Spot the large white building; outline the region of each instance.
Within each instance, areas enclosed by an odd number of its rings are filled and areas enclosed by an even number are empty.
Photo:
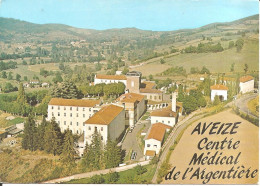
[[[99,107],[102,101],[98,100],[74,99],[52,98],[49,103],[48,106],[48,115],[47,120],[50,120],[49,121],[54,117],[56,122],[58,123],[60,127],[62,132],[64,132],[68,127],[72,132],[74,134],[82,134],[84,130],[84,122],[88,119],[96,112],[100,109]]]
[[[151,125],[150,129],[148,132],[148,134],[145,140],[144,155],[145,155],[147,159],[149,159],[155,155],[155,154],[159,154],[161,148],[163,144],[163,141],[165,134],[171,127],[162,123],[156,123],[152,125]]]
[[[218,84],[214,85],[213,85],[210,87],[211,91],[211,101],[214,101],[215,96],[219,96],[220,101],[223,101],[227,100],[227,95],[228,87],[224,85]]]
[[[250,92],[254,90],[254,79],[253,77],[248,75],[249,76],[244,76],[240,78],[240,85],[239,83],[240,88],[240,92],[243,94],[247,92]]]
[[[178,116],[177,112],[178,113],[177,109],[176,102],[177,93],[175,92],[173,93],[172,94],[172,104],[169,106],[165,108],[153,111],[151,114],[151,124],[157,123],[159,122],[169,126],[172,127],[177,123]]]
[[[95,74],[94,85],[103,83],[107,84],[114,83],[118,83],[120,82],[125,84],[126,87],[127,85],[127,79],[125,75],[109,75],[97,74],[96,76]]]
[[[103,107],[90,118],[86,121],[85,120],[84,144],[88,143],[89,145],[91,142],[91,138],[96,129],[101,135],[101,140],[105,143],[107,142],[108,138],[112,140],[117,140],[123,132],[125,129],[125,111],[123,106],[119,106],[111,104]]]
[[[139,94],[133,93],[122,94],[117,100],[117,103],[123,106],[124,106],[126,113],[125,111],[126,116],[124,117],[129,121],[129,125],[131,129],[132,128],[136,125],[135,124],[140,118],[144,113],[146,111],[145,96]]]

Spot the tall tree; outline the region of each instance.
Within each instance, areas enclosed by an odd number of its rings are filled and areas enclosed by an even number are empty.
[[[68,165],[75,165],[75,157],[76,153],[74,147],[74,140],[71,130],[67,129],[64,133],[64,141],[62,147],[62,151],[61,155],[63,162],[67,164]]]
[[[42,122],[41,123],[37,128],[37,138],[38,140],[37,149],[42,150],[44,150],[45,142],[44,140],[45,132],[47,125],[48,124],[45,117],[43,116]]]
[[[110,168],[117,167],[121,161],[121,154],[122,152],[121,147],[118,147],[115,141],[111,141],[109,138],[105,147],[105,154],[104,152],[105,164],[106,168]]]
[[[26,120],[24,128],[24,132],[22,140],[22,148],[26,150],[29,149],[27,150],[35,151],[37,148],[37,142],[36,131],[37,133],[35,122],[32,116],[33,115],[29,115],[28,119]]]
[[[27,102],[26,99],[26,97],[23,85],[24,84],[20,83],[18,91],[17,102],[23,105],[24,104]]]
[[[55,155],[59,155],[61,153],[62,147],[62,141],[63,137],[59,127],[57,123],[55,122],[55,118],[52,118],[51,122],[47,125],[44,137],[44,143],[45,141],[44,149],[46,152],[51,153]]]
[[[245,75],[248,71],[248,64],[246,63],[245,65],[244,63],[244,67]]]

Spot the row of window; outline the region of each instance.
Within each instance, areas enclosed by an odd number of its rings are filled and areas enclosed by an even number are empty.
[[[73,117],[73,115],[74,114],[70,113],[70,117]],[[80,114],[76,113],[76,117],[79,117],[79,115]],[[54,112],[52,112],[52,117],[54,117]],[[68,114],[64,113],[64,117],[68,116],[66,115]],[[85,118],[86,114],[83,114],[83,118]],[[60,112],[58,112],[58,116],[60,116]],[[91,114],[89,114],[89,117],[91,117]]]
[[[149,144],[147,144],[147,147],[151,147],[151,145]],[[155,148],[157,148],[157,145],[152,146]]]
[[[90,130],[91,132],[92,127],[90,126],[88,126],[88,130]],[[94,130],[98,130],[97,127],[93,127]],[[103,127],[101,127],[100,130],[103,131]]]
[[[76,125],[79,126],[79,122],[76,122]],[[66,123],[68,122],[64,121],[64,125],[68,124]],[[72,121],[70,121],[70,125],[73,125]],[[59,126],[60,125],[60,121],[58,121]],[[85,126],[85,125],[83,121],[83,126]]]
[[[163,120],[160,122],[164,124],[167,122],[164,123],[164,120]],[[156,124],[157,123],[160,121],[156,120]],[[168,124],[170,124],[170,121],[168,121]]]
[[[153,100],[157,100],[157,95],[156,97],[155,95]],[[150,100],[152,100],[152,95],[150,95]],[[158,99],[161,100],[161,96],[159,96]]]
[[[112,83],[117,83],[119,81],[117,80],[102,80],[101,78],[101,83],[105,83],[103,82],[107,83],[105,82]]]
[[[76,107],[76,111],[79,111],[79,107]],[[73,107],[69,107],[72,112]],[[85,111],[85,107],[84,108],[83,106],[82,111]],[[60,110],[60,106],[58,106],[58,110]],[[54,106],[50,107],[53,109],[54,109]],[[64,110],[66,110],[66,107],[64,107]],[[89,108],[89,111],[91,111],[91,108]]]

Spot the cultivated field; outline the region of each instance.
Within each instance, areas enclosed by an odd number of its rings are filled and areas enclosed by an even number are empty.
[[[205,168],[206,172],[214,171],[220,171],[229,170],[233,165],[236,171],[237,167],[243,165],[246,171],[251,166],[251,174],[254,169],[258,169],[259,161],[259,149],[258,144],[259,128],[245,120],[234,114],[231,110],[227,110],[212,116],[207,117],[195,122],[187,128],[176,147],[171,154],[169,163],[171,164],[171,170],[175,165],[177,170],[183,172],[189,167],[193,167],[193,173],[199,166],[201,171]],[[241,151],[241,155],[238,160],[239,160],[238,164],[220,165],[189,165],[194,153],[200,154],[210,152],[210,155],[214,155],[217,150],[204,150],[206,149],[199,150],[197,146],[200,140],[206,136],[211,141],[222,141],[226,136],[228,141],[233,137],[233,145],[235,141],[240,141],[239,147],[236,149],[223,150],[219,150],[219,153],[222,152],[222,158],[224,155],[228,156],[232,155],[236,157],[236,155]],[[196,126],[200,122],[207,122],[207,124],[211,122],[231,123],[238,122],[242,122],[237,130],[238,132],[232,135],[228,134],[222,135],[209,135],[208,132],[202,135],[195,134],[191,135],[191,133]],[[254,178],[242,179],[227,179],[223,180],[219,179],[211,179],[210,184],[256,184],[258,181],[258,175]],[[202,184],[203,179],[198,179],[194,176],[192,180],[190,180],[191,172],[187,178],[183,180],[180,178],[175,181],[171,180],[163,181],[162,184]],[[239,170],[242,170],[241,166]]]

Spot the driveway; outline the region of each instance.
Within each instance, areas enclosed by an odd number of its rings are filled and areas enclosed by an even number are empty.
[[[126,150],[126,154],[127,156],[129,152],[133,150],[133,151],[137,152],[137,155],[135,160],[131,160],[134,161],[139,161],[144,160],[141,158],[144,158],[143,151],[143,149],[140,149],[139,145],[138,144],[137,138],[137,134],[144,126],[146,127],[142,130],[145,132],[147,131],[151,124],[150,121],[143,121],[139,120],[136,125],[137,126],[133,129],[132,133],[127,133],[125,138],[122,144],[122,149],[125,150]]]

